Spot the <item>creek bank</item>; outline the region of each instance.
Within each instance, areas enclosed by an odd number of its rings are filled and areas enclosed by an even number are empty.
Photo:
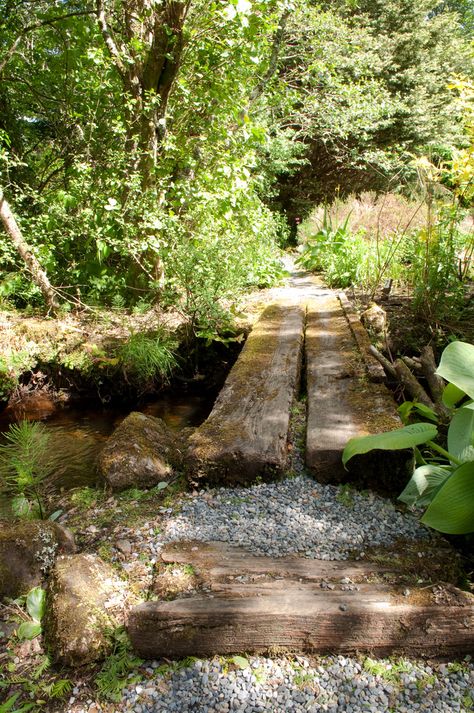
[[[57,319],[26,317],[14,312],[0,311],[0,404],[7,408],[4,415],[11,420],[45,418],[66,404],[91,403],[114,405],[128,403],[131,407],[146,395],[158,393],[171,383],[181,389],[199,383],[203,390],[212,390],[221,386],[229,367],[236,357],[248,326],[244,321],[225,339],[216,334],[216,341],[197,338],[190,342],[181,320],[156,310],[140,315],[102,311],[97,313],[69,314]]]

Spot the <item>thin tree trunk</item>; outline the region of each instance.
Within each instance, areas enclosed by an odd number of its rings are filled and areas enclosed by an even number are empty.
[[[46,274],[24,238],[7,201],[4,197],[2,189],[0,187],[0,219],[8,236],[9,236],[31,275],[33,282],[37,285],[41,292],[49,309],[54,313],[59,306],[55,292]]]

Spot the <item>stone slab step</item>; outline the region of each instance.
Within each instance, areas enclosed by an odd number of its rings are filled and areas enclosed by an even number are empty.
[[[474,597],[449,584],[419,587],[415,584],[407,595],[406,581],[394,567],[366,562],[330,562],[289,557],[279,558],[257,557],[241,549],[221,543],[178,543],[165,549],[161,559],[179,576],[179,564],[193,570],[194,588],[189,594],[185,583],[183,592],[171,601],[150,601],[133,608],[129,616],[128,631],[135,652],[146,658],[224,655],[241,652],[253,653],[276,652],[337,653],[370,652],[381,656],[395,653],[439,657],[474,651]]]
[[[189,440],[188,459],[188,471],[192,479],[219,482],[223,484],[244,484],[252,482],[259,476],[265,478],[279,474],[284,470],[287,459],[287,443],[290,409],[298,389],[301,365],[305,312],[304,305],[283,302],[267,307],[251,332],[237,361],[230,373],[209,417],[194,433]]]
[[[401,427],[393,397],[384,385],[369,380],[366,369],[366,354],[361,353],[339,299],[331,290],[322,290],[308,301],[307,323],[305,346],[308,405],[306,447],[306,464],[320,482],[352,482],[384,492],[396,493],[404,488],[409,476],[413,456],[412,451],[376,451],[351,459],[348,472],[344,469],[341,458],[344,447],[349,439],[356,436],[366,435]]]

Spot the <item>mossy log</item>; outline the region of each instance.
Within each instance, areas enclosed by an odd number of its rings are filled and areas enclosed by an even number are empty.
[[[304,307],[298,305],[274,304],[266,308],[250,335],[236,363],[231,371],[208,419],[194,432],[189,441],[187,469],[192,480],[201,479],[228,484],[244,484],[252,482],[259,476],[265,478],[281,473],[285,468],[287,457],[287,440],[291,405],[297,392],[300,374],[304,327]]]
[[[240,652],[254,653],[291,651],[314,653],[334,653],[373,652],[379,655],[395,653],[415,655],[445,656],[474,651],[474,597],[449,584],[407,588],[392,567],[364,562],[330,562],[289,557],[276,559],[257,556],[221,543],[178,543],[165,550],[162,556],[164,561],[191,565],[201,586],[190,596],[189,590],[171,601],[150,601],[133,608],[129,617],[128,630],[134,649],[145,658],[225,655]]]
[[[406,485],[413,456],[412,451],[375,451],[351,459],[348,472],[344,470],[341,458],[343,450],[348,440],[353,437],[372,434],[401,427],[394,399],[384,384],[370,382],[366,373],[364,360],[355,342],[339,300],[327,290],[309,301],[305,344],[307,372],[308,414],[306,447],[306,464],[320,482],[351,482],[386,493],[398,493]]]

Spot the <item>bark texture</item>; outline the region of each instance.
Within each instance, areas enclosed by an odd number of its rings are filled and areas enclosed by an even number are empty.
[[[474,650],[474,596],[448,584],[406,588],[406,574],[394,567],[364,562],[324,562],[293,557],[279,558],[257,557],[245,551],[220,543],[178,543],[166,548],[162,556],[164,563],[190,564],[203,587],[191,596],[189,591],[171,601],[150,601],[133,608],[130,613],[128,631],[135,650],[145,658],[225,655],[242,651],[259,653],[284,650],[314,653],[335,652],[346,653],[366,651],[384,655],[396,652],[417,655],[445,656]]]
[[[7,234],[12,241],[17,251],[29,272],[34,283],[40,289],[43,296],[48,307],[52,312],[56,311],[59,305],[55,292],[45,272],[26,241],[23,236],[9,205],[3,194],[1,187],[0,189],[0,219]]]

